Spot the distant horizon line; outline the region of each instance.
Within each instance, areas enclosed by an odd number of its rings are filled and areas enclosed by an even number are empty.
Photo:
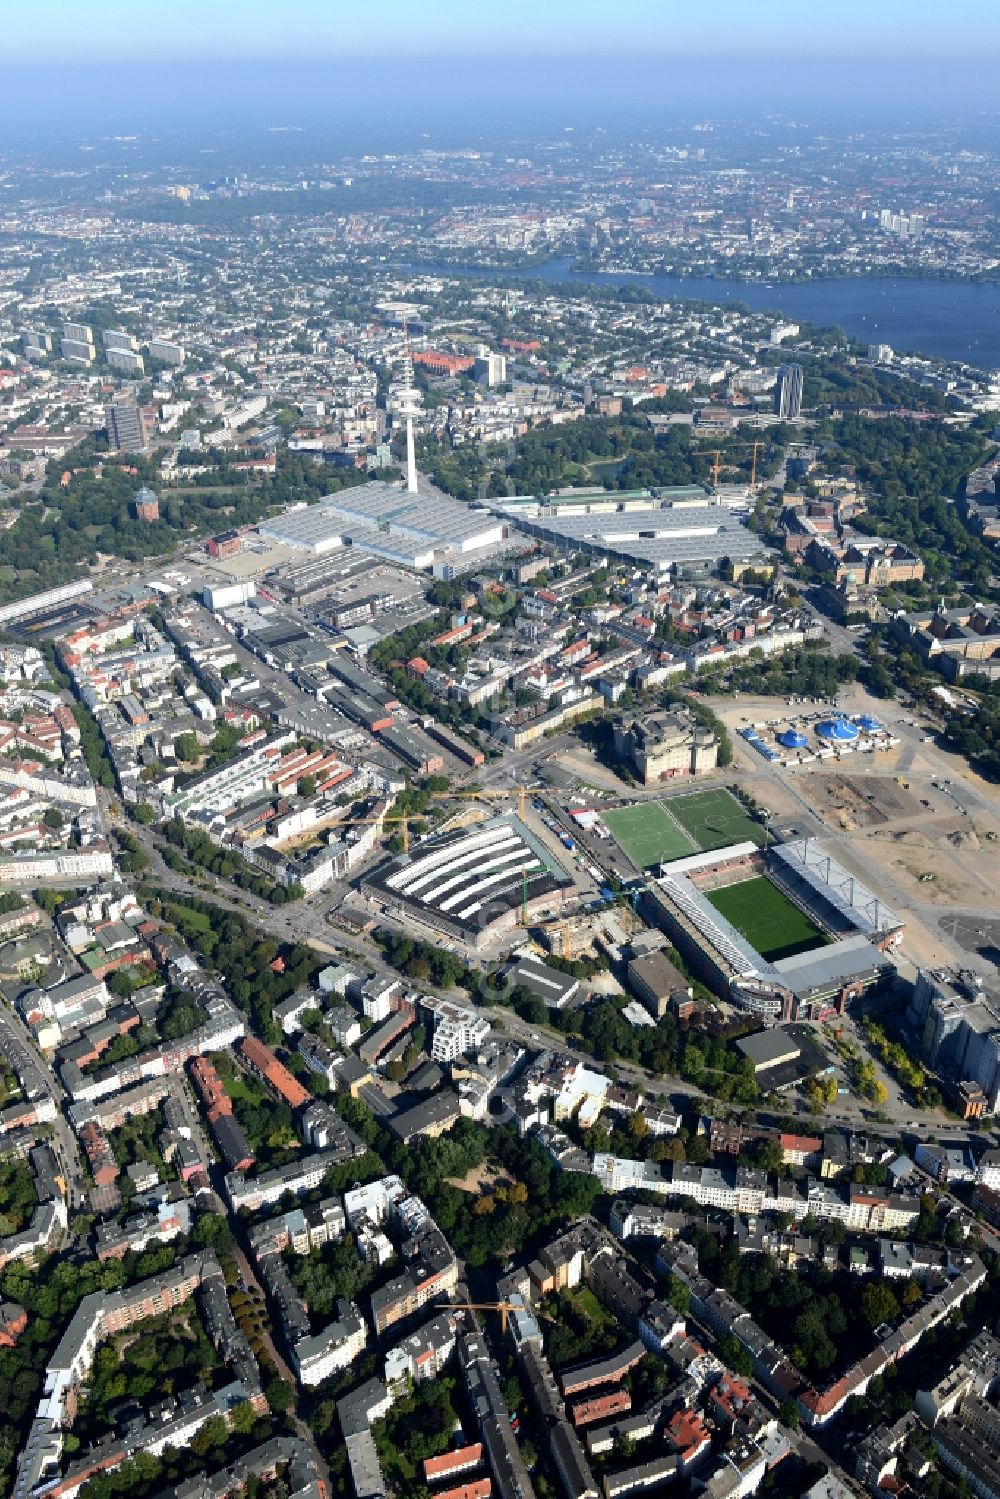
[[[769,47],[735,49],[705,48],[681,50],[619,50],[612,47],[550,50],[508,50],[435,47],[402,50],[348,51],[233,54],[209,53],[197,58],[174,56],[84,54],[62,57],[30,55],[0,58],[0,74],[35,69],[77,70],[82,66],[101,69],[122,67],[201,68],[224,66],[274,66],[280,64],[310,67],[362,63],[383,66],[388,62],[396,63],[461,60],[501,64],[508,62],[573,65],[585,61],[606,66],[608,61],[653,66],[673,63],[757,61],[825,65],[851,64],[856,67],[889,67],[896,72],[907,65],[974,64],[984,68],[1000,61],[1000,49],[901,51],[897,50],[872,51],[850,46],[841,51],[807,51]],[[987,112],[1000,113],[995,105]]]

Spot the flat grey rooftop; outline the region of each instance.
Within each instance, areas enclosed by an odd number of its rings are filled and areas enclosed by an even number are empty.
[[[828,988],[830,984],[869,974],[889,962],[865,936],[859,934],[775,961],[773,966],[785,984],[796,993]]]
[[[716,561],[726,556],[740,561],[762,554],[766,549],[762,541],[723,505],[674,506],[653,502],[647,507],[600,513],[558,513],[562,506],[542,507],[534,515],[522,507],[496,502],[494,508],[514,525],[528,533],[613,554],[660,567],[676,564]]]

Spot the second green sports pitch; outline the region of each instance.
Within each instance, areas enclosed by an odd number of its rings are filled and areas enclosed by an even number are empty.
[[[763,875],[705,892],[705,897],[764,959],[777,961],[827,944],[829,940],[815,923]]]
[[[637,868],[646,869],[701,851],[708,851],[750,841],[760,844],[765,836],[762,827],[750,819],[738,800],[726,788],[719,787],[670,797],[662,801],[646,801],[601,813],[602,821]]]

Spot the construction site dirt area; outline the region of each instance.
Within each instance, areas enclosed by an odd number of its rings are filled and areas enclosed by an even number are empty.
[[[978,830],[953,819],[928,819],[925,831],[915,829],[870,833],[863,847],[865,857],[895,882],[909,901],[929,905],[982,906],[995,904],[995,892],[1000,886],[1000,846],[994,841],[984,841]]]
[[[870,715],[885,725],[894,742],[886,753],[852,753],[790,765],[770,763],[739,736],[746,723],[784,723],[788,702],[744,697],[712,703],[732,734],[734,754],[729,775],[767,811],[770,826],[781,837],[807,834],[817,838],[906,919],[902,959],[919,967],[995,963],[999,927],[996,892],[1000,887],[1000,788],[981,778],[930,724],[925,709],[873,699],[856,683],[838,695],[837,712]],[[809,704],[809,715],[825,706]]]
[[[920,821],[923,811],[919,798],[903,785],[888,776],[851,775],[842,773],[830,774],[814,772],[809,776],[815,811],[829,825],[845,831],[873,829],[898,820]]]

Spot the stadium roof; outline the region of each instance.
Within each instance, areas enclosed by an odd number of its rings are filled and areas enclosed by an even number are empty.
[[[824,991],[832,987],[848,983],[852,977],[863,978],[884,967],[888,961],[865,935],[858,935],[774,961],[774,966],[785,985],[797,995],[805,996],[813,991]]]
[[[661,871],[672,876],[678,874],[686,874],[725,862],[749,858],[758,852],[756,844],[748,841],[713,850],[701,851],[675,860],[665,861],[661,864]]]
[[[656,884],[664,897],[692,924],[707,948],[713,950],[736,978],[751,979],[802,995],[828,990],[871,974],[885,961],[871,943],[904,925],[894,913],[810,839],[774,846],[769,851],[841,916],[852,930],[827,944],[786,959],[766,960],[684,873],[741,855],[746,844],[668,864]]]
[[[774,845],[771,850],[771,856],[781,862],[792,873],[805,881],[854,928],[868,938],[884,935],[905,926],[903,920],[858,879],[830,856],[819,842],[811,839],[798,839],[787,843]]]
[[[735,974],[770,979],[775,977],[774,969],[706,898],[685,875],[670,868],[670,872],[659,879],[657,883],[662,892],[691,922]]]

